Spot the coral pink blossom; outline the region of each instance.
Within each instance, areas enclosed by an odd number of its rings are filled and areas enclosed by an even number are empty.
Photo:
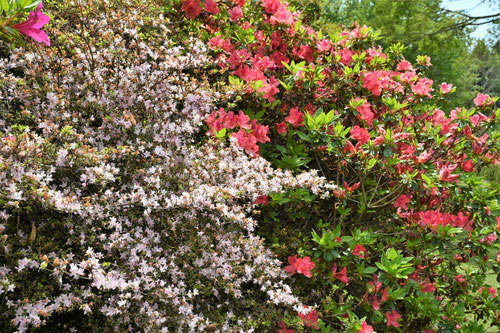
[[[359,143],[364,144],[370,141],[370,136],[369,132],[364,128],[359,127],[361,126],[355,125],[349,132],[352,138],[358,141]]]
[[[304,126],[303,121],[304,123],[304,118],[302,113],[300,112],[299,111],[298,107],[290,109],[290,115],[284,119],[287,121],[287,122],[293,125],[293,127],[300,127]]]
[[[398,319],[402,318],[401,317],[401,315],[395,310],[393,310],[393,311],[389,313],[388,311],[385,315],[385,316],[387,320],[387,326],[390,326],[399,327]]]
[[[181,10],[185,12],[188,19],[193,19],[195,18],[201,13],[202,9],[200,4],[200,0],[184,0],[181,7]]]
[[[283,121],[279,123],[276,123],[277,132],[280,134],[286,134],[287,132],[287,126],[285,122]]]
[[[417,83],[411,87],[413,92],[417,95],[420,96],[424,96],[431,97],[430,93],[433,89],[432,88],[433,81],[427,78],[420,78]]]
[[[397,70],[400,71],[408,71],[413,69],[412,65],[409,61],[405,60],[402,60],[397,66]]]
[[[410,201],[412,196],[410,195],[402,194],[397,198],[395,204],[394,202],[394,207],[399,208],[399,207],[405,210],[408,210],[408,206],[407,205]]]
[[[37,7],[35,12],[30,12],[28,19],[24,22],[12,25],[12,27],[25,35],[30,37],[37,41],[37,42],[44,43],[50,47],[50,42],[48,38],[47,33],[41,30],[43,26],[49,23],[50,19],[48,16],[41,12],[43,6],[41,2]]]
[[[292,275],[294,275],[296,271],[297,273],[302,274],[309,278],[312,276],[311,270],[315,267],[315,263],[310,260],[310,257],[307,256],[303,258],[297,258],[297,255],[292,256],[288,257],[288,262],[289,260],[290,265],[285,267],[284,270],[288,272]]]
[[[239,146],[243,148],[248,154],[250,154],[258,156],[259,154],[259,147],[258,147],[256,138],[253,134],[249,133],[242,129],[241,128],[237,134],[233,133],[232,135],[237,137]]]
[[[358,333],[373,333],[374,331],[372,326],[367,324],[365,319],[362,324],[361,326],[361,330],[358,331]]]

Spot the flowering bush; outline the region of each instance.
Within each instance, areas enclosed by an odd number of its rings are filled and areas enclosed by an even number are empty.
[[[50,50],[33,45],[24,51],[17,49],[0,62],[0,86],[2,91],[0,203],[1,232],[0,309],[4,326],[23,331],[39,327],[56,330],[145,331],[365,332],[399,330],[407,332],[456,331],[478,332],[499,324],[499,305],[494,274],[498,273],[500,212],[495,184],[483,182],[477,172],[486,165],[498,163],[498,117],[494,96],[478,95],[475,109],[449,108],[446,96],[454,91],[448,83],[438,89],[424,74],[432,59],[423,55],[413,63],[401,57],[401,44],[382,50],[370,28],[354,26],[328,38],[301,23],[299,14],[278,0],[178,0],[168,3],[104,0],[73,4],[47,1],[44,7],[55,16],[49,32],[53,38]]]
[[[206,80],[193,74],[194,69],[210,66],[204,45],[194,38],[172,40],[178,32],[169,27],[169,19],[159,15],[161,8],[150,1],[139,8],[134,1],[103,2],[85,8],[67,4],[48,3],[58,14],[50,34],[57,37],[51,49],[16,50],[1,62],[2,112],[1,230],[2,237],[0,281],[2,326],[24,331],[37,327],[45,327],[58,331],[68,330],[87,331],[96,326],[101,331],[142,330],[146,331],[201,330],[215,324],[224,332],[233,327],[252,327],[256,318],[269,317],[271,322],[279,320],[284,312],[269,313],[268,309],[284,305],[303,309],[300,300],[292,294],[280,262],[255,234],[254,202],[258,197],[305,187],[317,194],[334,187],[313,172],[297,174],[274,169],[263,158],[253,159],[234,145],[225,147],[205,138],[202,121],[211,111],[218,92],[212,92]],[[270,306],[256,309],[256,305],[267,301]]]

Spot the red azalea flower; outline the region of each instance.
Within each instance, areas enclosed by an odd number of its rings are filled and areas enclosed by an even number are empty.
[[[353,255],[357,256],[361,258],[364,258],[366,250],[363,245],[359,244],[356,244],[353,250]]]
[[[333,272],[332,270],[333,276],[334,278],[338,279],[342,282],[346,284],[347,284],[349,280],[347,276],[347,267],[344,267],[341,271],[337,273],[337,264],[335,263],[333,267]]]
[[[295,256],[290,256],[288,257],[288,261],[290,265],[287,266],[283,269],[287,272],[292,276],[295,274],[296,270],[297,255],[293,255]]]
[[[344,186],[348,193],[352,193],[354,191],[359,188],[360,184],[360,182],[358,182],[352,185],[352,187],[348,187],[350,186],[344,181]]]
[[[254,204],[259,205],[257,204],[268,205],[269,203],[269,196],[260,196],[255,200]]]
[[[277,333],[293,333],[295,332],[291,329],[287,329],[287,328],[286,324],[282,321],[279,323],[280,329],[278,329]]]
[[[256,138],[253,134],[249,133],[242,129],[241,128],[237,134],[233,133],[232,135],[234,136],[238,139],[238,143],[240,147],[241,147],[249,154],[258,156],[259,154],[259,146],[255,143],[257,142]]]
[[[456,169],[457,165],[455,164],[456,165],[451,165],[444,167],[440,170],[440,180],[446,182],[456,182],[460,175],[456,174],[452,174],[452,172]]]
[[[296,267],[297,269],[297,273],[303,274],[304,275],[309,278],[312,276],[311,269],[315,268],[315,263],[310,260],[310,257],[306,256],[307,257],[297,259]]]
[[[302,321],[304,325],[312,328],[316,330],[320,329],[319,328],[318,323],[318,315],[316,309],[313,310],[306,315],[304,315],[300,313],[298,314]]]
[[[422,287],[421,291],[425,293],[431,293],[435,291],[436,289],[435,284],[437,283],[432,283],[427,279],[426,279],[420,283],[421,288]]]

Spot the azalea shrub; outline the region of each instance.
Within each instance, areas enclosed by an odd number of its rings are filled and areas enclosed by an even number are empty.
[[[479,93],[471,110],[451,105],[447,97],[455,91],[452,83],[437,84],[424,76],[433,61],[425,55],[412,60],[402,58],[403,44],[384,50],[376,44],[378,36],[370,28],[354,25],[339,33],[318,32],[302,23],[300,14],[280,0],[88,1],[67,3],[44,1],[45,10],[53,17],[48,29],[52,47],[35,44],[11,52],[0,61],[1,114],[0,241],[0,308],[3,326],[13,330],[194,332],[199,331],[238,332],[481,332],[496,329],[500,320],[497,277],[500,258],[498,185],[485,180],[478,172],[498,162],[498,98]]]

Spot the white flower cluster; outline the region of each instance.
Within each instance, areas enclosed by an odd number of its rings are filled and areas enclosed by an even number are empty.
[[[206,66],[205,46],[193,38],[174,42],[176,31],[158,15],[161,9],[147,1],[139,8],[131,1],[88,1],[89,14],[70,24],[80,8],[65,4],[67,17],[54,18],[52,33],[61,37],[52,49],[15,50],[9,58],[0,60],[0,99],[3,120],[0,124],[0,198],[2,214],[0,260],[0,295],[6,307],[4,315],[21,332],[43,325],[52,325],[55,330],[86,330],[99,324],[111,331],[201,331],[214,323],[219,331],[251,329],[251,322],[240,318],[258,318],[260,312],[251,306],[266,300],[270,307],[261,311],[279,312],[277,306],[303,306],[282,280],[286,277],[280,263],[253,232],[257,222],[250,209],[258,196],[304,187],[315,193],[324,193],[335,188],[313,172],[296,175],[274,169],[263,159],[250,157],[233,143],[228,148],[206,140],[202,123],[204,116],[212,111],[212,94],[207,83],[189,74]],[[72,313],[74,321],[69,323],[56,320],[61,313]]]

